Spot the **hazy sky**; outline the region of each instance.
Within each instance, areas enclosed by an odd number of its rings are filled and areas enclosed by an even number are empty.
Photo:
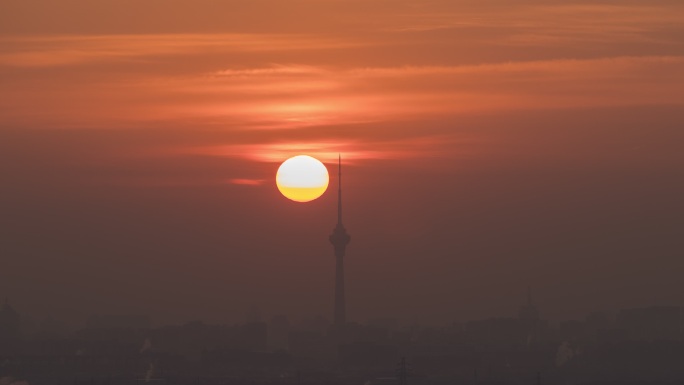
[[[286,313],[293,317],[332,313],[334,256],[327,239],[335,224],[335,189],[313,203],[297,204],[280,196],[273,181],[277,167],[286,157],[303,153],[321,158],[332,172],[338,152],[345,158],[345,225],[353,238],[346,257],[348,318],[359,321],[387,316],[422,322],[446,322],[515,314],[529,284],[544,318],[577,318],[595,310],[658,304],[684,305],[684,5],[683,1],[401,0],[0,0],[0,296],[7,296],[20,312],[37,317],[50,315],[81,323],[91,313],[147,313],[158,323],[203,319],[213,322],[241,320],[247,308],[259,307],[264,315]]]

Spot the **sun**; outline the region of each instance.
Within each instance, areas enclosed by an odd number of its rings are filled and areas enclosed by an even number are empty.
[[[327,169],[323,163],[313,157],[305,155],[299,155],[288,159],[282,163],[277,172],[276,177],[276,184],[280,192],[288,199],[298,202],[308,202],[319,198],[327,189],[329,182],[329,175]]]

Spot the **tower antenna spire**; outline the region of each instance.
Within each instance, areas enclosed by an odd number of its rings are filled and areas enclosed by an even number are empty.
[[[342,225],[342,182],[341,161],[341,154],[338,154],[338,223]]]

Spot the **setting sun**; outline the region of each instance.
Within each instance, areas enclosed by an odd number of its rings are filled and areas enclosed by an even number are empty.
[[[316,199],[322,195],[327,189],[329,182],[329,177],[328,172],[324,164],[315,158],[305,155],[300,155],[291,158],[282,163],[277,172],[276,177],[276,183],[279,190],[284,196],[291,200],[298,202],[308,202]]]

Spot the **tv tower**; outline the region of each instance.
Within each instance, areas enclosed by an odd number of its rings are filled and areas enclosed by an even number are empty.
[[[341,154],[338,159],[338,219],[337,224],[329,238],[330,243],[334,246],[334,251],[336,259],[335,292],[334,323],[336,327],[341,327],[345,325],[346,321],[346,309],[344,283],[344,259],[346,246],[350,241],[350,237],[347,233],[342,222],[342,201]]]

